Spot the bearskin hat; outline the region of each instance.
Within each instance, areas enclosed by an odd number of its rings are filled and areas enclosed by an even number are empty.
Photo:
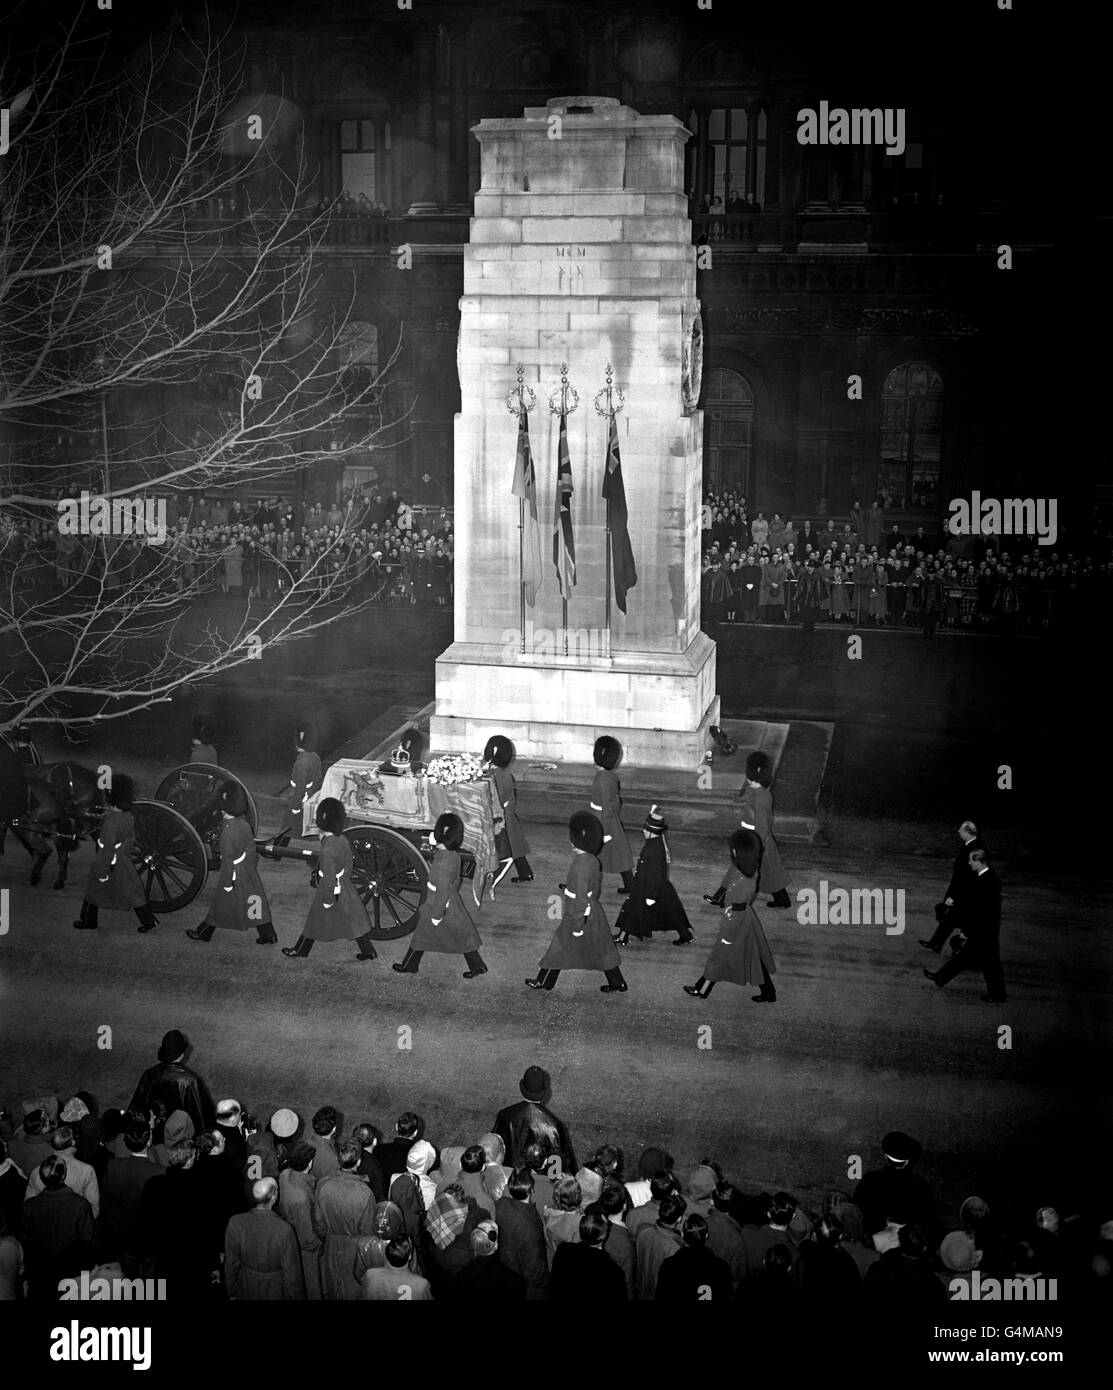
[[[593,758],[596,765],[607,770],[613,770],[620,760],[622,749],[618,741],[611,736],[606,735],[598,737],[594,746]]]
[[[464,826],[462,820],[457,814],[449,812],[439,816],[434,827],[433,835],[435,840],[445,848],[451,850],[459,850],[463,843],[464,833]]]
[[[487,740],[484,751],[484,761],[493,763],[500,768],[508,768],[514,759],[515,751],[513,743],[503,735],[496,735]]]
[[[746,767],[746,775],[747,779],[764,787],[769,787],[773,779],[772,763],[768,755],[760,751],[756,751],[747,756]]]
[[[753,877],[759,868],[761,855],[761,844],[760,837],[750,831],[740,829],[731,836],[730,851],[732,861],[746,877]]]
[[[580,811],[573,814],[569,822],[569,829],[571,841],[574,847],[597,856],[603,848],[603,828],[597,817],[590,812]]]
[[[418,728],[410,727],[401,735],[399,747],[405,749],[409,755],[410,764],[420,763],[425,741],[424,737]]]
[[[247,796],[242,786],[236,782],[226,782],[221,789],[219,801],[220,810],[225,814],[238,817],[247,815],[248,803]]]
[[[203,714],[196,714],[192,720],[193,737],[203,743],[211,743],[215,732],[214,723],[210,716]]]
[[[113,774],[111,785],[106,794],[110,804],[121,810],[131,810],[134,800],[134,786],[133,779],[125,774]]]
[[[338,799],[330,797],[321,800],[316,808],[315,820],[317,827],[323,831],[338,835],[343,832],[346,822],[346,816],[343,806]]]
[[[298,746],[306,751],[313,752],[318,751],[318,735],[316,727],[313,723],[307,720],[301,720],[298,725],[296,733],[296,741]]]

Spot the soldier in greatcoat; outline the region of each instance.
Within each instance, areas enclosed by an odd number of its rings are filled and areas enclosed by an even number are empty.
[[[516,782],[510,768],[515,756],[514,746],[506,736],[496,735],[488,740],[484,752],[484,760],[491,772],[504,816],[504,828],[496,837],[496,849],[500,859],[499,868],[491,886],[493,890],[502,880],[512,865],[516,871],[510,882],[523,883],[532,881],[534,876],[528,858],[530,847],[516,810]]]
[[[775,908],[789,908],[792,904],[787,891],[787,875],[773,833],[773,804],[770,788],[773,777],[772,762],[768,755],[758,750],[747,757],[746,782],[741,792],[740,817],[743,828],[754,829],[760,838],[762,847],[760,888],[771,895],[767,905]],[[723,906],[726,876],[713,895],[704,895],[705,900],[715,906]]]
[[[206,716],[198,715],[193,719],[190,757],[189,762],[219,766],[218,753],[212,741],[214,736],[213,724]]]
[[[598,860],[603,873],[619,873],[622,881],[619,896],[628,894],[633,886],[633,859],[621,821],[621,788],[614,771],[621,757],[622,750],[618,740],[604,734],[595,741],[593,757],[597,770],[592,784],[590,808],[601,821],[603,833],[603,846]]]
[[[603,993],[625,992],[628,987],[622,975],[619,957],[599,898],[602,876],[598,855],[603,846],[603,828],[596,816],[586,812],[577,812],[570,818],[569,827],[573,856],[566,883],[562,884],[563,904],[562,918],[540,963],[537,977],[525,981],[534,990],[552,990],[562,969],[604,971],[607,983],[600,988]]]
[[[402,962],[394,964],[393,969],[400,973],[418,973],[421,957],[425,951],[464,955],[468,968],[462,976],[470,980],[488,972],[480,953],[481,939],[459,892],[462,876],[460,849],[464,836],[463,822],[457,814],[449,812],[439,816],[429,841],[436,850],[429,872],[428,895],[420,907],[417,927]]]
[[[317,882],[313,901],[302,933],[293,947],[283,947],[283,954],[292,958],[307,956],[316,941],[353,940],[359,948],[356,960],[365,961],[376,959],[367,911],[352,880],[353,854],[351,843],[343,833],[346,817],[342,803],[330,796],[319,803],[316,813],[316,823],[322,834],[316,873]]]
[[[686,945],[692,941],[693,935],[689,921],[669,874],[671,859],[667,839],[667,823],[654,804],[643,824],[644,844],[634,871],[633,890],[623,905],[616,923],[615,943],[627,947],[631,935],[645,941],[656,931],[675,931],[678,935],[673,945]]]
[[[305,803],[320,790],[322,779],[322,764],[317,750],[318,744],[317,729],[309,721],[302,721],[298,727],[296,737],[296,753],[287,792],[287,808],[292,821],[294,833],[299,836],[302,832]]]
[[[78,929],[95,929],[99,926],[98,912],[101,907],[121,911],[134,910],[140,924],[138,931],[144,934],[158,927],[158,921],[150,907],[132,856],[135,845],[135,822],[132,810],[134,796],[132,778],[123,774],[116,774],[106,794],[111,808],[103,818],[96,839],[96,849],[78,919],[72,925]]]
[[[258,871],[258,857],[253,834],[246,820],[248,805],[246,794],[238,783],[228,782],[223,786],[219,798],[222,820],[219,851],[220,869],[218,883],[204,920],[197,928],[187,930],[186,935],[197,941],[210,941],[217,927],[238,932],[257,928],[257,944],[275,944],[278,939],[272,921],[269,902]]]
[[[741,985],[761,984],[760,994],[752,997],[755,1002],[776,1002],[776,993],[771,977],[776,971],[776,965],[759,919],[752,907],[757,894],[762,855],[760,840],[754,832],[741,829],[734,832],[730,842],[731,866],[725,881],[725,897],[720,934],[709,955],[702,974],[694,985],[684,987],[685,992],[695,997],[707,998],[716,982],[725,981]]]

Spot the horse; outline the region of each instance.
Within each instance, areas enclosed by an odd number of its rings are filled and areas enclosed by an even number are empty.
[[[94,773],[76,763],[65,762],[33,769],[25,782],[25,799],[22,814],[13,814],[10,794],[5,800],[5,809],[0,821],[0,858],[9,827],[32,859],[30,883],[37,887],[52,849],[58,854],[58,872],[53,888],[58,889],[65,887],[70,855],[81,839],[91,836],[99,825],[104,809],[103,799]]]

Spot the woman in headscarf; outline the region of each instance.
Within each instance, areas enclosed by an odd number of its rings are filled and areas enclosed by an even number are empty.
[[[406,1234],[414,1244],[416,1267],[420,1265],[421,1234],[423,1218],[436,1198],[437,1184],[428,1176],[436,1161],[436,1153],[432,1145],[420,1139],[408,1150],[405,1173],[391,1175],[388,1190],[388,1201],[396,1206],[402,1213]]]

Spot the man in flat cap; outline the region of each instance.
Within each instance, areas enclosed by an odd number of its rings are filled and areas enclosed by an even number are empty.
[[[903,1132],[893,1131],[884,1136],[881,1146],[885,1161],[882,1167],[868,1171],[859,1182],[853,1196],[853,1203],[862,1211],[865,1234],[870,1235],[883,1229],[891,1222],[899,1225],[915,1224],[926,1232],[933,1230],[936,1221],[933,1196],[926,1182],[911,1172],[912,1165],[921,1157],[922,1150],[918,1142]]]

